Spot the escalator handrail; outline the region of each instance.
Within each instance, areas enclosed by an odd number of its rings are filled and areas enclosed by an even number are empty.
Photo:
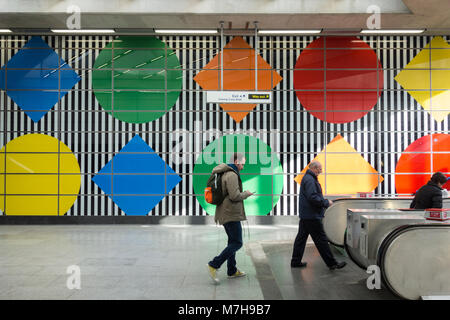
[[[356,200],[360,201],[375,200],[411,200],[415,197],[409,197],[369,197],[363,198],[365,197],[353,197],[355,198],[350,197],[336,198],[334,201],[333,199],[333,203],[342,201],[347,200]]]

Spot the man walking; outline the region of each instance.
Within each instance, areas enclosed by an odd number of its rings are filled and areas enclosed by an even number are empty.
[[[254,194],[249,191],[242,191],[242,182],[240,176],[240,171],[243,170],[246,160],[245,156],[240,153],[235,153],[230,160],[231,164],[220,164],[213,169],[212,173],[222,174],[222,190],[225,197],[222,203],[217,205],[215,213],[215,222],[223,225],[228,237],[228,245],[222,252],[207,264],[209,274],[215,283],[219,283],[217,276],[217,271],[226,260],[227,262],[227,273],[229,278],[233,278],[245,276],[246,274],[236,268],[235,253],[243,246],[241,221],[246,220],[243,200]]]
[[[306,267],[307,263],[302,261],[303,256],[308,236],[311,235],[312,238],[322,258],[330,270],[343,268],[347,262],[337,262],[330,249],[326,235],[324,231],[322,221],[325,211],[332,203],[332,201],[324,199],[321,186],[318,181],[318,176],[322,171],[322,165],[317,161],[310,162],[309,168],[302,179],[301,184],[299,198],[299,213],[300,219],[299,226],[299,230],[295,240],[291,262],[291,267]]]

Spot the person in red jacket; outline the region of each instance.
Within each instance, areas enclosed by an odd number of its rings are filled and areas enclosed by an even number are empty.
[[[410,208],[417,209],[440,208],[443,206],[442,201],[442,187],[447,181],[447,177],[441,172],[435,172],[427,184],[423,186],[417,191],[413,200],[410,205]]]

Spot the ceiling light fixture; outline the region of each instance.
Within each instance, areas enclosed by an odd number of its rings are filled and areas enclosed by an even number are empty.
[[[322,30],[283,30],[280,29],[276,30],[258,30],[258,33],[261,34],[316,34],[321,33]]]
[[[13,32],[9,29],[0,29],[0,33],[10,33]]]
[[[85,33],[90,33],[94,34],[103,33],[115,33],[115,30],[111,29],[51,29],[52,32],[57,33],[69,33],[73,34],[78,33],[76,34]]]
[[[155,29],[155,33],[174,34],[216,34],[219,32],[215,29]]]
[[[365,30],[361,30],[360,33],[369,34],[415,34],[422,33],[426,30],[424,29],[363,29]]]

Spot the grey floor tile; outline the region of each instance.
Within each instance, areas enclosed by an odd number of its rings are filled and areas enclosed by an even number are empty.
[[[0,278],[0,283],[3,290],[8,290],[20,287],[40,287],[45,286],[49,284],[57,278],[53,277],[38,277],[27,275],[2,275]]]
[[[69,297],[73,295],[73,291],[66,288],[59,288],[57,289],[53,288],[31,287],[18,287],[8,293],[8,297],[5,298],[5,300],[65,300],[69,298]]]
[[[185,293],[178,287],[179,288],[171,287],[149,287],[151,288],[147,288],[144,294],[144,299],[149,300],[178,300],[185,299]],[[189,297],[188,300],[192,300]]]
[[[69,298],[71,300],[145,300],[145,290],[138,288],[128,288],[127,290],[123,290],[123,288],[116,288],[112,289],[102,288],[95,287],[97,288],[83,288],[83,286],[80,290],[75,289],[73,293]]]
[[[20,264],[22,265],[13,265],[3,266],[1,269],[1,274],[4,275],[26,275],[30,276],[39,273],[44,268],[41,266],[23,264]]]
[[[176,296],[174,296],[174,299],[191,300],[213,300],[217,299],[216,294],[217,286],[210,284],[203,285],[192,285],[188,287],[179,288],[176,292]]]
[[[162,276],[157,274],[153,275],[147,274],[149,275],[137,275],[123,276],[117,285],[119,287],[127,288],[131,287],[134,288],[151,289],[151,288],[159,290],[163,288],[181,288],[185,277],[184,275],[174,275],[170,276],[168,275]]]
[[[113,257],[99,257],[97,258],[87,258],[81,261],[80,264],[90,266],[104,267],[108,266],[131,266],[135,264],[137,260],[137,258],[133,258]]]

